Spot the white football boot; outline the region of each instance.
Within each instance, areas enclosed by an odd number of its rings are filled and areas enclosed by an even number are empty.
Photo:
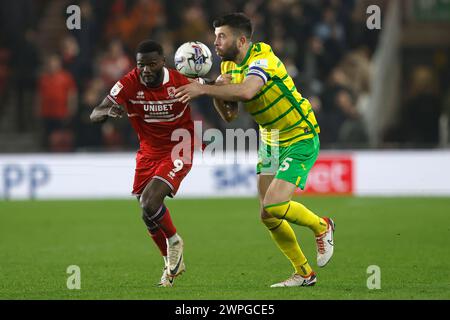
[[[173,278],[169,276],[168,268],[166,265],[163,269],[163,273],[161,277],[160,281],[158,284],[159,287],[172,287],[173,285],[174,278]]]
[[[304,277],[296,273],[294,273],[291,277],[286,280],[282,282],[271,285],[271,288],[282,287],[298,287],[309,286],[313,286],[316,284],[317,280],[316,274],[312,271],[308,277]]]
[[[327,231],[316,237],[317,251],[317,265],[320,267],[324,267],[328,263],[332,256],[334,251],[334,242],[333,238],[335,227],[333,220],[329,218],[323,218],[327,223]]]
[[[182,239],[177,234],[175,239],[171,239],[171,241],[167,240],[168,264],[168,269],[169,277],[173,278],[185,271],[185,266],[183,258],[183,248],[184,244]]]

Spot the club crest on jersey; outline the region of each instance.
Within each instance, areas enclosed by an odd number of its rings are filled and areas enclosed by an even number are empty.
[[[123,85],[118,81],[112,88],[110,92],[110,95],[114,97],[115,97],[119,94],[123,87]]]
[[[175,87],[172,86],[167,88],[167,93],[169,98],[174,98],[175,96]]]
[[[144,93],[143,91],[138,91],[136,95],[136,98],[139,99],[143,99],[145,98]]]

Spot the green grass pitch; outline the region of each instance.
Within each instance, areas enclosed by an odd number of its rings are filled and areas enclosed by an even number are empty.
[[[259,219],[257,199],[177,199],[166,201],[178,230],[185,242],[185,259],[187,271],[177,279],[173,288],[155,288],[162,271],[162,259],[147,233],[141,219],[137,201],[108,200],[100,201],[0,201],[0,299],[326,299],[450,299],[450,198],[370,198],[338,197],[306,197],[300,200],[316,213],[333,217],[337,225],[335,236],[335,256],[323,270],[316,267],[314,238],[311,231],[303,227],[293,226],[301,246],[318,276],[317,286],[307,288],[269,288],[270,284],[287,278],[293,272],[290,263],[278,250]],[[66,286],[67,276],[66,270],[69,265],[78,265],[81,270],[81,290],[69,290]],[[371,265],[378,265],[381,271],[381,290],[369,290],[366,285],[369,275],[366,268]]]

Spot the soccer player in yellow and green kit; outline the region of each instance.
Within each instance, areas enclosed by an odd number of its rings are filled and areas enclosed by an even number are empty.
[[[216,81],[215,85],[203,85],[196,82],[180,87],[176,91],[176,97],[185,102],[202,95],[213,96],[215,106],[219,113],[226,121],[230,121],[236,117],[238,112],[236,101],[242,101],[246,110],[260,126],[260,143],[257,168],[259,197],[261,208],[261,219],[279,248],[291,262],[295,270],[294,274],[286,280],[271,286],[275,287],[310,286],[316,283],[317,277],[309,264],[298,243],[294,232],[289,223],[308,227],[315,234],[317,246],[317,266],[324,267],[333,255],[333,242],[334,222],[329,218],[323,218],[317,215],[298,202],[291,200],[296,188],[304,188],[308,174],[318,156],[320,144],[318,135],[320,130],[309,101],[301,96],[281,60],[277,57],[268,44],[262,42],[251,43],[252,27],[250,19],[241,13],[233,13],[222,16],[214,21],[216,39],[214,43],[217,54],[222,58],[221,75]]]

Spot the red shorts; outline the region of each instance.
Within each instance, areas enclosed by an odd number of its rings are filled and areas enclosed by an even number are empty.
[[[170,154],[165,157],[157,159],[151,159],[147,158],[138,152],[136,159],[136,165],[134,182],[132,194],[135,195],[140,195],[152,178],[158,179],[166,183],[172,190],[171,194],[172,198],[176,193],[182,181],[191,169],[192,165],[192,154],[190,158],[183,158],[172,160],[171,155]]]

